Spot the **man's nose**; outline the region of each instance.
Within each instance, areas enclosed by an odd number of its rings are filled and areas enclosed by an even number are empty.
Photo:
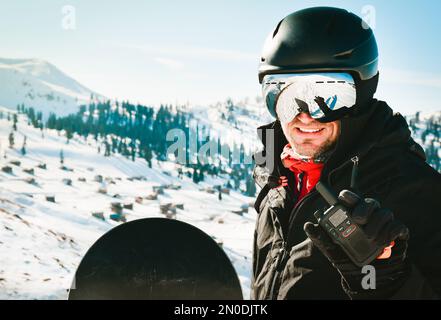
[[[309,113],[307,112],[301,112],[294,118],[301,122],[307,124],[315,121],[315,119],[311,117]]]

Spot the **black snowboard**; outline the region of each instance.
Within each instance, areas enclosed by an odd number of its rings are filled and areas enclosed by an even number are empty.
[[[148,218],[133,221],[119,225],[105,234],[91,247],[83,258],[76,272],[72,287],[69,292],[69,300],[92,299],[186,299],[192,300],[207,299],[243,299],[239,279],[230,261],[224,252],[212,238],[198,228],[180,221],[162,218]]]

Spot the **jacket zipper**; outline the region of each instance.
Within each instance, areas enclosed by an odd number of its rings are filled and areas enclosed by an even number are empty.
[[[287,251],[286,248],[286,242],[284,241],[283,240],[282,245],[277,254],[273,276],[271,280],[271,287],[268,296],[269,299],[274,300],[277,298],[274,292],[276,290],[276,286],[278,282],[279,274],[280,274],[282,270],[282,266],[284,265],[284,260],[289,256]]]
[[[275,271],[271,283],[271,289],[269,294],[269,298],[276,301],[277,297],[279,288],[276,288],[278,285],[281,272],[282,272],[287,260],[289,257],[288,246],[290,233],[288,231],[287,240],[282,242],[282,247],[280,248],[276,258]],[[314,190],[308,194],[297,203],[291,212],[290,221],[293,213],[297,213],[298,210],[304,202],[318,192]],[[291,221],[289,224],[291,228]]]
[[[358,169],[359,157],[357,156],[355,156],[351,158],[352,163],[353,161],[353,167],[352,169],[350,186],[353,190],[354,189],[356,188],[356,182],[358,175]]]
[[[275,269],[274,275],[273,275],[271,283],[271,287],[269,295],[269,298],[273,300],[277,299],[278,290],[279,289],[275,287],[278,286],[279,278],[288,257],[289,257],[288,247],[289,235],[289,231],[286,240],[282,242],[282,247],[280,248],[276,258]],[[294,207],[290,213],[289,222],[290,227],[291,225],[291,220],[292,214],[296,212],[301,205],[309,198],[314,194],[318,192],[314,190],[308,194],[297,203]],[[297,192],[300,194],[300,191]]]
[[[290,233],[289,230],[292,230],[292,226],[301,206],[306,202],[304,201],[319,193],[314,189],[297,203],[292,210],[289,217],[289,226],[288,230],[287,241],[283,241],[282,246],[279,250],[276,261],[275,271],[271,283],[271,289],[269,294],[269,298],[273,300],[277,299],[279,288],[275,287],[279,287],[280,277],[287,259],[289,256],[288,251],[289,237]],[[352,162],[353,166],[351,177],[351,187],[355,187],[355,181],[358,172],[358,168],[359,156],[354,156],[349,160],[345,162],[338,167],[332,170],[328,175],[328,185],[332,184],[331,183],[331,175],[337,171],[344,167],[348,164]]]

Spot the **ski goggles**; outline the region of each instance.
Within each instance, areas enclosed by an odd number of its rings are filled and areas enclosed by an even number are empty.
[[[311,117],[319,121],[324,122],[334,121],[344,115],[356,102],[356,90],[354,78],[348,73],[302,73],[297,74],[273,74],[267,75],[263,78],[262,85],[263,98],[267,106],[271,113],[284,123],[291,122],[299,113],[304,112],[309,113]]]

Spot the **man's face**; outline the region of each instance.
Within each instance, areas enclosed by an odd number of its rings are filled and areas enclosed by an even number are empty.
[[[334,147],[340,134],[340,120],[326,123],[322,123],[314,119],[307,113],[300,112],[290,123],[281,123],[284,134],[294,151],[301,156],[309,158],[318,158],[320,155]]]

